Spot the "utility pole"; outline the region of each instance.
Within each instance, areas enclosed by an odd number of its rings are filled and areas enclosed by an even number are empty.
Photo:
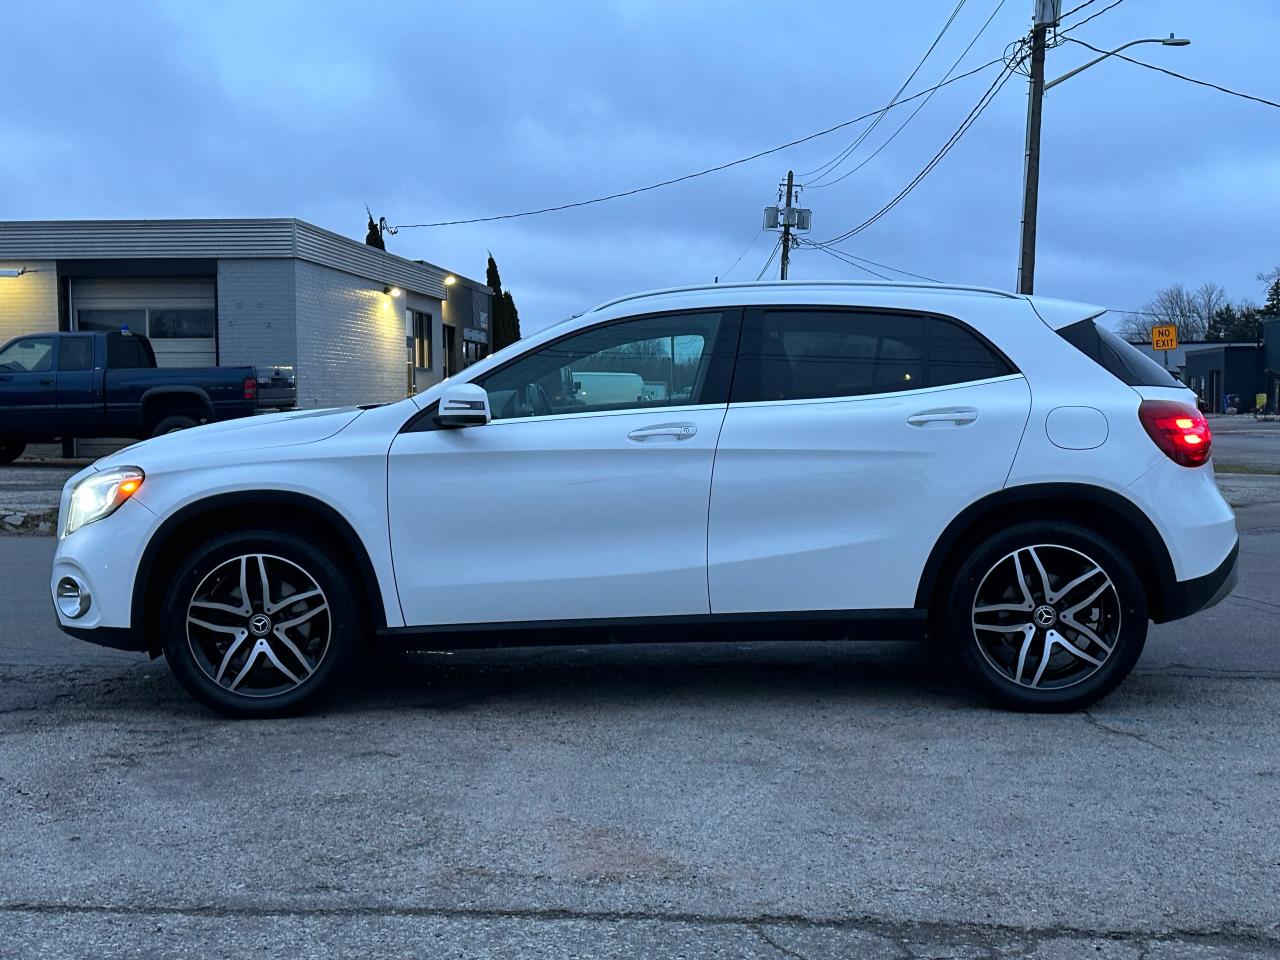
[[[791,242],[792,217],[784,217],[781,244],[780,279],[784,280],[788,279],[788,272]],[[784,206],[789,212],[793,205],[794,181],[794,172],[789,169],[786,182]]]
[[[1035,257],[1038,205],[1042,105],[1045,83],[1044,72],[1047,31],[1058,24],[1061,10],[1061,0],[1035,0],[1032,40],[1024,170],[1024,189],[1018,281],[1018,293],[1031,295],[1034,291]]]
[[[803,187],[797,188],[794,182],[794,172],[789,169],[784,186],[780,183],[778,198],[781,205],[765,207],[763,226],[765,230],[776,230],[780,228],[782,233],[780,243],[781,257],[780,278],[784,280],[788,278],[790,255],[793,247],[797,241],[793,237],[793,231],[802,233],[811,229],[812,218],[810,209],[797,207],[793,205]]]

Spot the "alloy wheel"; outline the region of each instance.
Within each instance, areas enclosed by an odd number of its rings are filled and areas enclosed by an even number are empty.
[[[269,697],[286,693],[309,680],[329,650],[332,628],[328,600],[316,580],[299,565],[280,557],[267,554],[246,554],[226,560],[205,576],[194,592],[187,611],[187,639],[194,660],[209,680],[226,690],[245,697]]]
[[[1059,689],[1077,684],[1096,674],[1111,656],[1120,634],[1121,608],[1117,590],[1102,566],[1079,550],[1059,545],[1044,544],[1019,548],[995,562],[978,586],[972,610],[972,634],[984,659],[1005,679],[1019,686],[1034,689]]]

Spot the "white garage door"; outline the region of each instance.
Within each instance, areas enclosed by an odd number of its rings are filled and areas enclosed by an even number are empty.
[[[126,325],[132,332],[149,336],[159,365],[168,367],[214,366],[216,362],[215,286],[212,280],[73,280],[71,284],[71,312],[73,329],[115,331]]]

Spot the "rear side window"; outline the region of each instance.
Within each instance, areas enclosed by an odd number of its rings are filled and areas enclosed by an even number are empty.
[[[60,371],[84,371],[92,368],[92,340],[88,337],[66,337],[61,340],[59,351],[59,357],[58,366]]]
[[[794,309],[749,312],[733,390],[733,400],[737,402],[847,397],[885,393],[982,380],[1015,372],[1010,365],[981,339],[956,322],[933,316],[842,310]]]
[[[145,368],[151,366],[149,355],[143,343],[134,337],[121,335],[109,335],[107,339],[107,366],[114,369]]]
[[[1160,365],[1110,330],[1090,318],[1061,328],[1057,331],[1065,340],[1126,384],[1131,386],[1178,387],[1182,385]]]

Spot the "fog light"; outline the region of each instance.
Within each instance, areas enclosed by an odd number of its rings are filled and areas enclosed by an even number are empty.
[[[91,597],[88,588],[72,577],[64,577],[58,583],[56,589],[56,601],[58,608],[62,615],[69,619],[75,619],[83,616],[90,609]]]

